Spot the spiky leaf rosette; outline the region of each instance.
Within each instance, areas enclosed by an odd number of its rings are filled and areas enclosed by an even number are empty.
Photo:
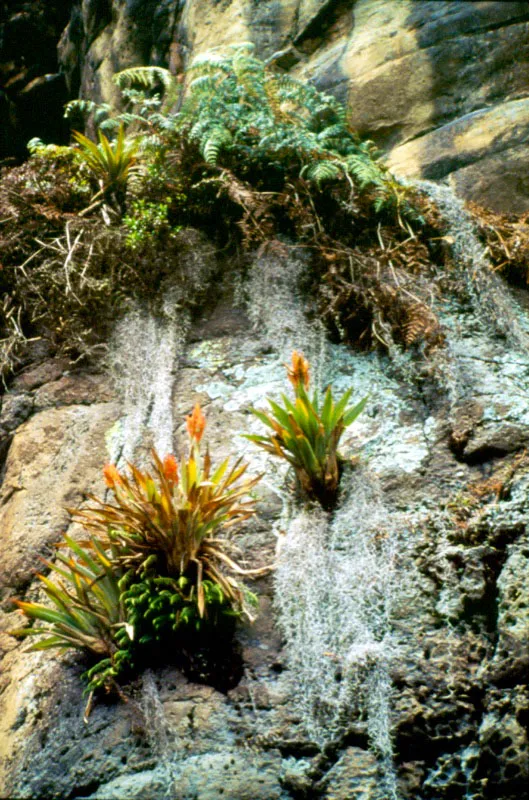
[[[325,506],[331,506],[335,499],[339,481],[338,445],[343,432],[359,416],[367,401],[367,397],[351,407],[347,407],[353,390],[349,390],[336,402],[329,386],[322,399],[316,389],[309,397],[309,363],[302,355],[294,350],[291,366],[287,367],[289,379],[294,388],[295,398],[293,403],[285,394],[281,395],[283,406],[269,398],[270,412],[263,412],[253,408],[251,412],[273,432],[267,435],[246,435],[246,437],[267,451],[288,461],[294,469],[301,487],[308,496],[317,499]]]
[[[77,131],[72,134],[79,147],[79,159],[85,163],[100,183],[103,191],[116,189],[121,190],[125,189],[127,181],[137,162],[136,153],[139,145],[135,142],[126,142],[124,128],[121,124],[116,141],[112,144],[102,131],[98,131],[98,144]]]
[[[48,636],[30,646],[30,650],[42,650],[52,648],[68,649],[72,648],[87,651],[101,659],[87,674],[90,688],[110,683],[130,658],[128,647],[130,641],[118,584],[123,571],[116,570],[100,542],[93,537],[86,547],[65,535],[63,545],[68,547],[73,555],[59,552],[55,563],[42,559],[56,580],[37,574],[50,605],[18,600],[14,601],[27,618],[42,624],[13,631],[13,635],[24,637],[35,636]]]
[[[110,465],[104,470],[107,483],[114,496],[114,503],[104,503],[92,497],[96,504],[82,511],[73,511],[73,516],[108,545],[116,545],[121,553],[116,558],[119,565],[138,574],[151,567],[161,576],[190,578],[194,585],[194,596],[199,616],[204,618],[207,608],[204,579],[216,583],[234,608],[250,616],[244,600],[244,592],[236,576],[260,574],[263,570],[244,570],[229,554],[233,547],[228,539],[218,534],[244,521],[255,513],[254,502],[248,495],[262,476],[243,479],[248,466],[239,459],[230,465],[228,458],[214,470],[208,451],[203,457],[200,451],[200,443],[205,425],[205,419],[198,404],[188,419],[188,432],[191,440],[189,455],[178,462],[171,454],[162,461],[153,449],[151,471],[143,471],[129,463],[130,476]]]

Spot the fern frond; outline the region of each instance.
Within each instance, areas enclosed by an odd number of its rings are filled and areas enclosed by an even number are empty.
[[[335,143],[339,146],[340,141],[350,136],[349,132],[342,122],[336,122],[326,127],[316,135],[318,142],[325,146],[330,147]]]
[[[362,154],[352,154],[344,160],[345,167],[351,175],[358,183],[361,190],[370,185],[384,186],[384,174],[377,162]]]
[[[143,124],[145,123],[145,118],[140,114],[133,113],[129,112],[124,112],[120,114],[117,120],[118,124],[122,124],[127,127],[136,122]]]
[[[175,131],[177,127],[177,122],[176,118],[172,116],[168,116],[160,112],[155,112],[150,115],[150,120],[153,125],[163,131]]]
[[[109,133],[114,134],[119,128],[120,120],[115,118],[107,118],[102,121],[97,125],[98,129],[104,133]]]
[[[334,180],[340,177],[343,173],[339,162],[335,160],[323,160],[307,165],[300,173],[301,177],[304,173],[308,179],[314,181],[320,188],[321,183]]]
[[[92,113],[95,109],[99,108],[98,104],[91,100],[79,99],[74,99],[67,103],[64,108],[64,117],[68,119],[75,113],[86,115]]]
[[[229,130],[222,126],[218,126],[207,133],[203,139],[200,149],[206,163],[214,165],[218,163],[218,158],[222,149],[223,149],[232,142],[232,136]]]
[[[175,80],[173,75],[167,69],[157,66],[140,66],[128,68],[117,73],[113,76],[113,80],[120,89],[128,89],[136,85],[148,89],[154,88],[161,83],[166,91],[171,88]]]
[[[65,106],[64,117],[68,119],[74,117],[86,119],[91,114],[93,114],[93,120],[96,127],[100,127],[104,123],[112,117],[112,108],[108,103],[98,104],[91,100],[81,99],[75,99],[68,102]]]
[[[224,80],[226,76],[220,70],[213,70],[199,75],[191,80],[188,86],[188,90],[192,99],[193,95],[197,96],[216,93],[219,85],[219,81]]]

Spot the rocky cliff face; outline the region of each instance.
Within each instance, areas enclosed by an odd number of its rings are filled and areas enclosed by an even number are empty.
[[[83,42],[63,36],[60,52],[67,77],[81,73],[81,91],[85,96],[115,99],[110,78],[114,71],[134,63],[163,63],[178,71],[204,50],[245,41],[255,42],[259,56],[273,59],[281,67],[338,96],[350,109],[351,124],[363,135],[369,136],[387,154],[390,166],[402,177],[441,179],[448,176],[457,194],[499,210],[521,211],[529,208],[527,185],[529,178],[525,148],[529,125],[527,73],[529,57],[529,11],[525,2],[426,2],[371,0],[288,0],[253,3],[248,0],[214,3],[207,0],[191,0],[182,4],[114,3],[114,20],[108,7],[106,26],[98,4],[83,4]]]
[[[375,141],[387,155],[390,166],[403,177],[449,178],[457,194],[499,210],[528,210],[528,170],[525,150],[529,120],[527,73],[529,57],[529,11],[525,2],[427,2],[371,0],[271,0],[256,3],[251,0],[166,2],[119,0],[89,0],[84,3],[46,3],[46,14],[39,3],[19,3],[15,9],[4,10],[0,56],[4,78],[4,153],[21,152],[31,134],[51,139],[62,135],[60,107],[67,94],[112,102],[119,99],[111,77],[116,71],[136,64],[161,64],[178,73],[203,51],[249,40],[255,43],[258,55],[334,94],[349,105],[352,126]]]
[[[329,341],[319,323],[306,317],[302,290],[307,264],[302,250],[292,247],[289,259],[255,254],[251,266],[231,265],[211,304],[193,321],[168,294],[157,316],[138,306],[114,329],[106,371],[79,371],[65,361],[42,356],[18,376],[1,402],[0,580],[0,794],[19,798],[152,798],[258,800],[320,798],[327,800],[518,800],[529,797],[529,616],[527,519],[529,415],[528,307],[525,289],[514,292],[490,271],[463,208],[446,187],[428,186],[447,221],[454,279],[467,288],[436,307],[446,342],[433,354],[359,352]],[[460,194],[499,208],[528,208],[525,181],[527,3],[300,0],[296,2],[90,2],[75,5],[59,46],[68,92],[111,101],[113,71],[135,63],[161,63],[179,72],[197,53],[216,46],[252,39],[263,56],[349,101],[352,123],[377,141],[401,174],[448,179]],[[242,671],[224,692],[184,677],[170,662],[147,671],[127,691],[128,702],[102,697],[83,723],[82,658],[50,652],[31,653],[7,632],[20,624],[9,598],[42,599],[33,574],[66,530],[76,534],[64,507],[80,504],[88,491],[103,496],[102,463],[122,457],[144,459],[149,446],[179,451],[184,417],[198,399],[207,413],[209,446],[216,458],[243,453],[253,473],[264,471],[257,516],[242,533],[241,549],[259,565],[276,561],[273,574],[252,586],[261,599],[258,622],[239,631]],[[257,425],[246,409],[258,400],[284,390],[284,363],[295,346],[310,356],[319,383],[370,395],[369,406],[344,439],[344,456],[358,456],[344,472],[338,509],[332,514],[294,503],[290,475],[238,435]],[[211,246],[197,244],[208,276],[220,274]]]
[[[4,633],[1,704],[2,793],[10,797],[161,798],[321,798],[514,800],[527,796],[529,619],[526,575],[529,547],[526,533],[529,419],[525,399],[528,389],[527,312],[488,270],[464,213],[448,191],[430,187],[451,226],[457,275],[468,280],[468,297],[439,309],[447,343],[428,364],[416,353],[396,359],[328,343],[319,325],[305,319],[301,290],[305,265],[302,250],[288,258],[258,257],[237,295],[246,297],[245,308],[234,304],[229,279],[214,306],[192,324],[167,305],[165,319],[136,310],[117,329],[112,345],[115,377],[69,374],[64,362],[47,362],[23,372],[3,402],[2,429],[10,441],[2,487],[3,631],[18,624],[8,598],[14,594],[36,599],[40,593],[32,579],[38,555],[46,555],[69,523],[63,506],[77,503],[86,491],[104,492],[98,467],[127,448],[140,459],[147,443],[180,442],[183,417],[198,398],[209,417],[209,442],[214,455],[245,454],[252,472],[265,471],[257,520],[249,524],[241,540],[243,551],[262,564],[277,559],[273,577],[254,584],[262,602],[259,621],[238,633],[243,662],[242,678],[225,693],[189,680],[169,665],[149,670],[128,691],[128,702],[100,700],[84,724],[79,658],[25,652],[25,646]],[[255,426],[246,408],[264,395],[277,395],[284,385],[283,362],[296,345],[310,356],[322,385],[331,380],[338,390],[353,385],[357,397],[370,393],[369,407],[345,440],[344,453],[361,459],[344,473],[340,505],[333,514],[293,504],[289,476],[238,434]]]

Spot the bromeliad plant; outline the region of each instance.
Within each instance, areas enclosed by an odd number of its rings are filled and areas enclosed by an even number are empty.
[[[41,574],[37,576],[51,605],[15,600],[16,604],[30,620],[39,621],[44,624],[13,631],[14,635],[25,637],[48,635],[31,646],[29,650],[43,650],[51,648],[86,650],[99,660],[85,675],[88,680],[88,688],[92,690],[103,685],[109,686],[115,683],[115,678],[131,660],[129,632],[123,605],[120,599],[119,580],[123,573],[115,568],[101,543],[94,537],[82,545],[65,535],[64,545],[68,547],[73,555],[58,552],[56,564],[42,559],[55,578],[55,582]]]
[[[98,182],[100,189],[97,196],[103,195],[116,194],[119,201],[124,194],[128,179],[136,166],[138,146],[137,142],[126,142],[123,124],[121,125],[115,142],[111,143],[102,131],[98,131],[98,144],[79,132],[74,132],[73,136],[79,147],[79,159],[86,164]]]
[[[206,421],[198,404],[186,421],[191,444],[188,456],[178,461],[170,454],[162,461],[154,450],[152,471],[143,471],[129,464],[130,477],[109,464],[104,469],[105,480],[115,499],[111,504],[91,498],[96,504],[83,510],[70,510],[91,536],[80,544],[67,536],[59,548],[67,546],[74,555],[58,554],[57,563],[45,562],[58,581],[39,575],[52,606],[17,600],[16,604],[29,619],[45,623],[13,632],[21,636],[49,635],[31,649],[80,648],[101,659],[85,673],[90,691],[98,687],[117,688],[116,679],[126,667],[134,667],[150,642],[188,646],[198,634],[210,636],[225,622],[231,630],[235,619],[242,616],[252,619],[251,607],[256,599],[241,583],[240,576],[261,574],[270,569],[245,570],[232,557],[233,544],[219,533],[249,518],[254,512],[254,501],[247,496],[262,476],[243,478],[248,466],[239,459],[232,465],[227,458],[214,470],[208,452],[201,454],[200,445]]]
[[[242,586],[229,572],[239,575],[256,575],[263,570],[244,570],[228,553],[231,549],[229,540],[219,537],[219,532],[248,519],[254,512],[254,501],[247,496],[262,476],[241,480],[248,466],[240,459],[230,466],[228,458],[213,470],[209,451],[202,457],[200,443],[205,427],[205,419],[198,404],[187,421],[190,444],[189,456],[178,463],[172,455],[162,461],[153,450],[153,472],[143,472],[132,465],[130,478],[110,465],[104,470],[107,484],[114,494],[115,504],[96,501],[97,505],[83,511],[73,512],[76,517],[107,546],[116,548],[119,555],[114,557],[116,566],[142,578],[153,574],[174,579],[185,578],[188,601],[195,604],[200,619],[207,616],[205,579],[218,586],[231,609],[251,618]]]
[[[316,389],[309,395],[309,364],[302,354],[293,351],[291,366],[287,366],[288,377],[294,389],[295,398],[293,403],[285,394],[281,395],[283,406],[269,398],[270,412],[262,412],[252,407],[251,412],[273,432],[267,435],[246,435],[246,437],[267,451],[288,461],[293,467],[300,486],[307,495],[316,499],[326,508],[332,507],[336,497],[340,474],[340,462],[338,454],[338,445],[343,432],[359,416],[367,401],[367,396],[351,408],[347,406],[353,390],[348,389],[338,401],[334,400],[331,387],[328,387],[322,399]]]

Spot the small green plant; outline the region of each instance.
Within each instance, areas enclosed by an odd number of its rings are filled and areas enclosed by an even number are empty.
[[[65,146],[45,143],[38,137],[35,137],[27,142],[27,148],[31,156],[39,156],[47,159],[50,161],[55,161],[59,159],[65,159],[72,160],[73,154],[69,146]]]
[[[348,409],[348,404],[352,391],[348,389],[336,403],[333,397],[332,388],[328,387],[322,400],[316,390],[309,396],[309,363],[299,352],[293,351],[291,367],[287,367],[288,377],[294,388],[295,398],[294,403],[285,395],[281,395],[283,407],[269,398],[270,412],[263,412],[253,408],[251,412],[273,432],[268,435],[246,435],[246,437],[267,451],[288,461],[293,467],[302,490],[310,497],[314,497],[325,507],[331,507],[335,501],[340,475],[340,467],[337,449],[341,437],[346,428],[356,419],[366,405],[367,397]]]
[[[148,243],[159,240],[164,233],[173,236],[181,230],[181,226],[171,226],[168,217],[171,198],[167,197],[166,202],[156,203],[141,199],[132,200],[130,213],[123,218],[123,222],[128,232],[125,240],[126,246],[133,250],[138,250]]]
[[[131,658],[130,648],[131,640],[120,595],[119,582],[122,572],[113,565],[101,543],[94,536],[83,546],[66,535],[63,543],[72,551],[73,557],[59,551],[56,563],[42,560],[56,578],[55,582],[41,574],[37,576],[43,585],[45,594],[51,605],[15,600],[16,604],[29,619],[43,624],[25,628],[12,632],[19,637],[48,635],[31,646],[29,650],[42,650],[52,648],[66,649],[71,648],[87,651],[99,660],[86,674],[89,689],[111,685],[126,664],[130,664]]]
[[[111,192],[123,193],[126,187],[127,181],[137,162],[136,153],[139,146],[134,142],[130,143],[126,141],[123,124],[121,124],[116,141],[112,144],[100,129],[98,133],[99,144],[97,144],[79,132],[74,132],[73,136],[79,147],[79,157],[87,166],[98,181],[101,195]]]
[[[128,574],[127,578],[122,584],[123,591],[122,598],[129,623],[134,631],[139,644],[162,643],[178,633],[182,637],[191,639],[197,635],[224,626],[231,625],[239,615],[217,582],[206,579],[201,580],[204,597],[204,616],[200,614],[196,600],[196,585],[188,578],[182,575],[179,579],[157,576],[153,570],[145,570],[139,579],[128,585],[133,573]],[[253,602],[253,596],[248,592],[248,601]]]

